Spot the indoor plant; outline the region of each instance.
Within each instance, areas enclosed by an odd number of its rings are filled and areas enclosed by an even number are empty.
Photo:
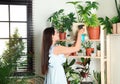
[[[82,43],[82,47],[86,49],[86,56],[91,56],[91,54],[94,50],[95,49],[91,47],[92,45],[93,44],[89,41],[86,41]]]
[[[83,18],[86,14],[88,17],[91,13],[92,14],[91,8],[92,9],[98,9],[98,3],[94,1],[93,2],[89,1],[86,1],[84,6],[83,4],[82,6],[83,2],[81,1],[71,1],[66,3],[71,4],[74,6],[77,17],[77,22],[84,23],[84,18]]]
[[[100,22],[100,24],[104,26],[103,28],[106,32],[106,34],[112,34],[112,23],[109,17],[106,16],[105,18],[101,17],[98,18]]]
[[[97,10],[98,9],[98,5],[99,5],[97,2],[93,1],[94,2],[88,1],[87,2],[86,0],[85,5],[81,5],[84,3],[77,1],[74,1],[70,2],[66,2],[72,4],[73,4],[76,10],[77,18],[78,18],[77,22],[84,24],[87,26],[89,37],[91,39],[99,39],[100,35],[99,21],[96,14],[95,14],[90,10],[94,10],[92,9]],[[79,24],[74,24],[75,26]],[[73,27],[74,29],[76,28],[74,27]]]
[[[84,21],[87,27],[89,38],[90,39],[91,39],[95,40],[100,38],[100,24],[98,18],[96,14],[92,14],[89,16],[85,15],[84,17]]]
[[[90,60],[91,62],[90,58],[80,58],[80,60],[76,63],[80,65],[80,66],[76,68],[79,72],[80,79],[81,81],[80,80],[81,84],[85,84],[83,83],[88,84],[89,84],[90,81],[86,80],[90,75],[89,69],[90,71],[89,65],[90,67]]]
[[[56,28],[59,32],[61,36],[61,32],[63,34],[64,32],[64,36],[66,36],[66,32],[65,34],[66,30],[71,31],[72,30],[71,27],[73,22],[75,22],[75,20],[74,13],[70,12],[72,13],[66,14],[64,13],[64,9],[61,9],[57,11],[52,14],[48,19],[48,21],[49,21],[53,24],[51,25],[55,27],[55,30]],[[60,39],[65,39],[65,37],[64,37]]]
[[[72,67],[72,65],[76,64],[75,63],[75,59],[73,59],[69,62],[68,63],[68,58],[65,63],[63,65],[67,79],[68,80],[68,84],[70,83],[71,84],[71,83],[74,84],[75,84],[76,81],[77,83],[80,82],[79,73],[76,72]],[[71,79],[71,80],[70,81],[70,79]]]
[[[94,77],[97,82],[97,84],[101,84],[101,73],[96,71],[93,71],[93,73]]]
[[[18,64],[17,66],[17,60],[19,60],[19,58],[23,55],[25,55],[25,53],[23,53],[23,51],[25,47],[24,48],[24,43],[19,34],[17,28],[16,30],[12,36],[10,38],[9,42],[6,43],[6,47],[7,47],[4,51],[1,57],[0,58],[0,84],[32,84],[30,83],[37,81],[35,82],[42,83],[40,82],[44,80],[45,79],[41,76],[37,75],[33,73],[27,73],[21,76],[20,76],[16,74]]]

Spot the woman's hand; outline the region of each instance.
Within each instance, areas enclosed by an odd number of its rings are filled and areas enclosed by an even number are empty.
[[[78,35],[80,35],[84,33],[85,29],[83,28],[79,30],[78,31]]]

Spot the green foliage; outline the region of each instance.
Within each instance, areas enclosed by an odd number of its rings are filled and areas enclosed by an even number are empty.
[[[94,78],[96,79],[97,83],[97,84],[101,84],[101,73],[96,71],[93,71]]]
[[[86,25],[86,26],[91,27],[96,27],[100,25],[98,18],[96,14],[92,14],[88,17],[87,15],[84,15],[83,19],[84,17],[84,21]]]
[[[120,22],[120,18],[117,16],[113,16],[115,17],[111,18],[111,22],[114,23],[112,24]]]
[[[91,48],[92,44],[92,42],[88,41],[84,41],[86,42],[82,42],[82,43],[83,48],[87,49],[85,48]]]
[[[8,84],[10,82],[10,78],[9,77],[13,75],[16,70],[17,65],[16,60],[17,62],[18,58],[24,54],[23,52],[24,48],[24,44],[18,33],[18,30],[16,30],[14,34],[13,35],[12,37],[11,35],[9,42],[6,43],[6,45],[7,49],[3,52],[2,57],[0,59],[0,83],[4,84]]]
[[[64,41],[58,41],[57,44],[59,45],[66,46],[66,42]]]
[[[101,50],[100,42],[97,46],[97,50]]]
[[[93,1],[94,2],[88,1],[85,2],[85,6],[81,5],[84,4],[80,1],[72,1],[70,2],[66,2],[73,5],[74,5],[75,11],[76,9],[77,19],[78,21],[76,22],[84,22],[84,16],[87,16],[88,17],[92,14],[91,9],[96,9],[97,10],[98,9],[98,5],[99,5],[97,2]]]
[[[77,16],[77,22],[81,22],[80,17],[78,13],[78,9],[77,8],[79,3],[81,3],[81,1],[71,1],[66,3],[71,4],[74,6]]]
[[[104,25],[104,28],[102,29],[106,30],[106,34],[112,34],[112,23],[110,19],[109,17],[108,19],[107,15],[105,18],[100,17],[98,18],[101,24]]]
[[[78,69],[79,69],[79,75],[81,80],[84,78],[88,77],[90,75],[89,70],[90,63],[91,59],[89,58],[81,58],[80,61],[80,65],[82,66],[75,68]]]
[[[70,61],[70,64],[67,59],[66,61],[63,65],[67,79],[68,81],[70,77],[71,78],[74,79],[71,81],[76,81],[77,80],[78,82],[79,78],[77,77],[79,77],[77,72],[75,72],[74,68],[73,70],[71,66],[75,63],[75,59],[72,59],[72,61]]]
[[[66,15],[65,16],[64,9],[61,9],[57,11],[52,14],[48,19],[48,21],[50,21],[55,28],[60,32],[65,32],[66,30],[71,31],[72,30],[71,27],[73,22],[75,22],[76,17],[75,19],[74,14],[73,12],[72,14],[72,12]]]
[[[118,16],[119,17],[119,20],[120,20],[120,3],[118,4],[117,0],[115,0],[116,11],[117,10]],[[120,22],[120,21],[119,22]]]

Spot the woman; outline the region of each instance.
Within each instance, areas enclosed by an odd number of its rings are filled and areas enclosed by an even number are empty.
[[[69,47],[62,46],[58,45],[56,45],[56,43],[59,39],[59,34],[56,30],[55,31],[53,27],[48,27],[50,28],[46,28],[43,33],[42,52],[41,51],[42,57],[42,61],[41,59],[42,63],[41,65],[42,73],[47,76],[45,78],[44,84],[67,84],[67,82],[63,66],[62,65],[66,60],[65,56],[63,55],[68,54],[69,54],[73,52],[79,51],[81,44],[81,35],[84,31],[84,29],[78,30],[78,34],[77,39],[75,43],[75,46]]]

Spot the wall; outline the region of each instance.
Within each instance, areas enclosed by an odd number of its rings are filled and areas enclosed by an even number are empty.
[[[44,29],[45,28],[49,26],[47,22],[47,18],[55,11],[60,10],[58,9],[64,8],[66,12],[66,13],[72,11],[74,11],[74,8],[70,5],[65,3],[68,1],[72,1],[70,0],[33,0],[33,18],[34,34],[34,40],[35,56],[35,67],[36,73],[40,73],[40,51],[41,43],[42,33]],[[111,17],[115,15],[116,15],[116,11],[115,7],[114,0],[97,0],[99,3],[100,4],[99,9],[97,12],[98,15],[103,17],[107,16]]]

